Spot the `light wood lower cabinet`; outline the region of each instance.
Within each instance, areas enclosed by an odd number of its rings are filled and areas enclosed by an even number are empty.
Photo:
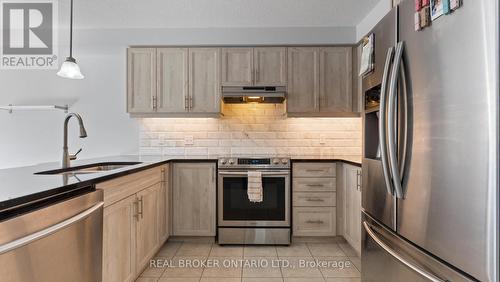
[[[161,189],[162,183],[158,183],[151,187],[141,191],[142,192],[137,193],[138,207],[138,213],[136,225],[136,245],[137,269],[140,270],[144,268],[148,263],[149,259],[153,257],[156,252],[159,245],[158,218],[159,195]]]
[[[292,167],[293,182],[293,236],[336,236],[336,230],[336,164],[332,162],[305,162],[301,163],[294,163]]]
[[[103,226],[103,281],[110,282],[134,281],[146,266],[168,237],[168,200],[167,195],[168,187],[163,179],[164,175],[161,168],[153,168],[101,183],[95,187],[104,191],[104,200],[105,204]]]
[[[109,282],[122,281],[134,281],[136,276],[136,257],[135,253],[136,231],[136,220],[135,216],[136,212],[136,196],[133,195],[104,209],[103,230],[103,281]]]
[[[215,163],[174,163],[172,171],[173,205],[173,235],[178,236],[215,236],[216,226],[216,168]]]
[[[163,184],[161,187],[158,198],[159,199],[158,216],[158,235],[160,242],[164,242],[168,239],[170,232],[169,226],[170,224],[170,191],[169,168],[168,164],[162,168],[163,177],[162,175]]]
[[[360,254],[361,248],[361,177],[361,168],[355,166],[344,164],[343,171],[344,169],[344,198],[343,196],[344,204],[344,237],[355,250]]]

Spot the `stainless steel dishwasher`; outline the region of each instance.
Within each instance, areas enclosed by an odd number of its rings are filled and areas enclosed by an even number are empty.
[[[0,281],[51,281],[94,282],[102,280],[102,256],[103,196],[102,191],[91,191],[75,195],[69,198],[55,199],[45,205],[36,205],[30,210],[21,210],[19,215],[15,215],[8,219],[0,222]]]

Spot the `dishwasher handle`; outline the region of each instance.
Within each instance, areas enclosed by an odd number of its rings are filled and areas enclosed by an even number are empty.
[[[72,217],[61,222],[39,231],[23,237],[2,245],[0,245],[0,255],[26,245],[55,233],[87,217],[98,210],[104,206],[104,202],[100,202],[88,209]]]

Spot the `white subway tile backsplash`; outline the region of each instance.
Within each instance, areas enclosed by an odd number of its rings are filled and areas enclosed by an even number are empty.
[[[140,123],[140,154],[158,154],[178,156],[184,155],[197,156],[220,155],[279,155],[302,156],[340,156],[344,158],[359,159],[362,149],[362,141],[361,137],[362,123],[361,118],[292,118],[288,119],[283,116],[284,110],[284,105],[243,104],[245,105],[223,105],[224,115],[221,119],[206,118],[142,119]],[[183,144],[186,136],[192,136],[195,144],[189,145]]]

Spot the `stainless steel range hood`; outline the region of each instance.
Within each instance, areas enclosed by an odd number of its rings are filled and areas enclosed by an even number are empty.
[[[286,86],[222,86],[222,98],[225,103],[233,104],[246,103],[271,103],[276,104],[283,103],[286,97]]]

